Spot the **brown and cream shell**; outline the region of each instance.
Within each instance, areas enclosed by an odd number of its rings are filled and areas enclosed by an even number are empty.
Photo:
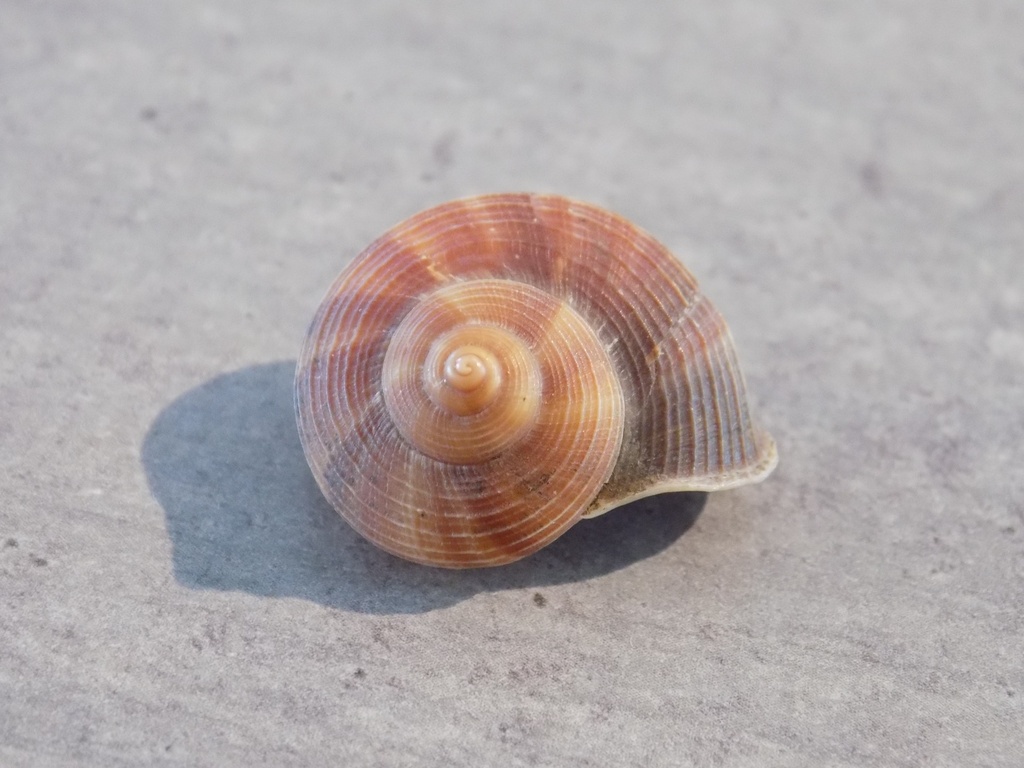
[[[550,543],[576,522],[638,498],[667,491],[726,489],[764,479],[777,463],[775,444],[751,419],[742,376],[726,324],[687,271],[661,244],[622,218],[598,207],[553,195],[497,194],[454,201],[417,214],[380,237],[346,268],[331,287],[313,319],[298,362],[295,395],[299,430],[306,457],[324,496],[359,533],[390,553],[416,562],[447,567],[492,566],[516,561]]]

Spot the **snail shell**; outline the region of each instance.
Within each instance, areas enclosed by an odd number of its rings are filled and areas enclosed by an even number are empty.
[[[306,458],[325,497],[358,532],[385,550],[412,561],[446,567],[492,566],[516,561],[550,543],[583,517],[592,517],[640,497],[668,491],[726,489],[764,479],[778,462],[774,442],[752,422],[729,330],[688,271],[658,242],[619,216],[594,206],[553,195],[497,194],[449,202],[416,215],[378,238],[336,279],[314,317],[298,362],[295,395],[299,430]]]

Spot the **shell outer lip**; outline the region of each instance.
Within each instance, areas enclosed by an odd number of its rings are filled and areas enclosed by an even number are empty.
[[[727,477],[712,476],[681,479],[671,478],[655,481],[640,490],[607,500],[598,499],[583,515],[583,519],[592,519],[642,499],[663,494],[689,492],[711,492],[728,490],[760,483],[767,479],[777,467],[779,459],[776,444],[769,436],[765,435],[766,444],[763,449],[766,453],[764,460],[748,472],[740,472]]]

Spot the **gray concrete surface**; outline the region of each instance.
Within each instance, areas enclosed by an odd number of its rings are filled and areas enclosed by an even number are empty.
[[[430,766],[1024,766],[1024,519],[1021,460],[1024,414],[1024,7],[1017,0],[817,2],[366,2],[7,0],[0,12],[0,766]],[[290,409],[290,374],[304,328],[329,281],[375,235],[412,212],[455,196],[495,190],[549,190],[584,198],[627,214],[680,254],[730,321],[761,417],[780,444],[781,467],[765,485],[716,495],[659,498],[584,525],[533,559],[499,572],[443,573],[396,561],[357,539],[321,500],[301,457]]]

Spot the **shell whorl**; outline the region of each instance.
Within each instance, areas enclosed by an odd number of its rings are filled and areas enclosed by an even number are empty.
[[[454,284],[438,291],[419,304],[402,320],[391,339],[385,356],[382,386],[386,405],[402,437],[422,452],[438,460],[453,463],[478,463],[488,460],[518,445],[537,425],[543,381],[535,350],[552,339],[562,339],[556,327],[557,308],[548,296],[528,286],[507,281],[479,280]]]
[[[413,561],[450,567],[497,565],[525,557],[559,536],[581,517],[596,515],[633,498],[665,490],[717,490],[763,479],[776,464],[774,443],[750,421],[743,382],[726,325],[681,264],[659,243],[618,216],[590,205],[551,195],[486,195],[440,205],[403,222],[370,245],[336,280],[316,313],[299,359],[296,378],[296,411],[306,457],[325,496],[356,530],[386,550]]]

